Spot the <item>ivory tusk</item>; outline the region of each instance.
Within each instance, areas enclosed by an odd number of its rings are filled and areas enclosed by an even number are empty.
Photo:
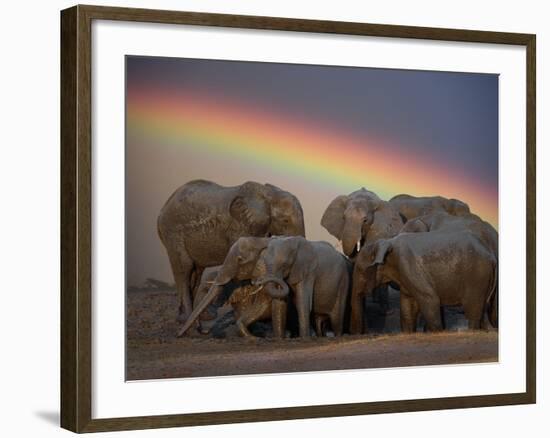
[[[258,293],[263,287],[263,285],[260,285],[260,286],[250,293],[250,295],[254,295]]]
[[[360,251],[361,247],[361,245],[360,240],[358,240],[356,245],[357,251],[358,252]]]

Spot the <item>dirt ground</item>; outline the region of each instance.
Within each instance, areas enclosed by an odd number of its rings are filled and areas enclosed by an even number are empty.
[[[409,335],[397,333],[396,325],[399,319],[395,297],[390,297],[390,315],[381,319],[386,323],[377,322],[369,335],[315,338],[307,339],[293,338],[282,340],[263,338],[252,340],[230,337],[221,339],[200,337],[176,338],[176,295],[174,291],[153,289],[127,292],[127,380],[213,376],[306,371],[331,370],[488,362],[498,361],[498,331],[479,331],[475,332],[460,330],[464,325],[458,312],[446,317],[454,321],[451,330],[440,333],[420,333]],[[367,308],[367,315],[376,313],[375,305],[371,303]]]

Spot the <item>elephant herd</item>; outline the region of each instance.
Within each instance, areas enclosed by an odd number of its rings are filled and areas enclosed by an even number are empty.
[[[273,338],[284,338],[289,332],[287,317],[292,310],[297,319],[296,336],[309,337],[313,328],[317,336],[364,333],[364,298],[378,288],[393,287],[399,290],[401,331],[415,332],[418,316],[424,317],[427,330],[435,331],[444,329],[441,306],[462,306],[470,329],[498,327],[498,234],[492,226],[470,212],[467,204],[455,199],[401,195],[386,201],[364,187],[348,195],[338,196],[328,205],[321,219],[321,225],[342,243],[342,253],[327,242],[306,240],[303,211],[299,200],[292,194],[272,185],[248,182],[236,187],[224,187],[210,181],[194,180],[177,189],[163,206],[158,218],[158,234],[168,254],[178,293],[178,320],[183,324],[176,335],[181,336],[193,329],[204,333],[203,321],[215,319],[217,310],[222,304],[231,304],[239,334],[246,337],[252,336],[249,327],[254,322],[271,320]]]

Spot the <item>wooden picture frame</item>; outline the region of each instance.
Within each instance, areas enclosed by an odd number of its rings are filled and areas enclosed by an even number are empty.
[[[342,416],[536,403],[536,353],[535,226],[536,216],[535,193],[535,135],[536,81],[535,76],[536,36],[529,34],[478,31],[266,17],[89,6],[76,6],[61,12],[61,427],[76,432],[88,432],[154,428]],[[526,213],[527,226],[526,341],[526,392],[519,393],[328,405],[118,418],[92,419],[92,319],[91,274],[92,218],[91,211],[92,193],[91,118],[92,20],[108,20],[303,32],[498,44],[524,46],[526,50],[526,69],[527,87],[525,91],[526,107],[527,198]]]

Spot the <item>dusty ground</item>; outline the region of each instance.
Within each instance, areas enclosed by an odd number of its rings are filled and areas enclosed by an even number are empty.
[[[176,313],[176,299],[174,291],[145,290],[128,292],[127,297],[127,380],[246,374],[389,367],[489,362],[498,360],[498,333],[494,331],[487,332],[447,331],[442,333],[406,335],[395,333],[395,323],[398,319],[398,309],[387,318],[386,328],[377,328],[378,332],[365,336],[345,336],[338,338],[313,338],[306,340],[295,338],[280,340],[264,338],[252,341],[239,338],[215,339],[211,338],[189,337],[177,339],[174,335],[178,326],[175,321]],[[456,327],[461,328],[460,316],[456,318]]]

